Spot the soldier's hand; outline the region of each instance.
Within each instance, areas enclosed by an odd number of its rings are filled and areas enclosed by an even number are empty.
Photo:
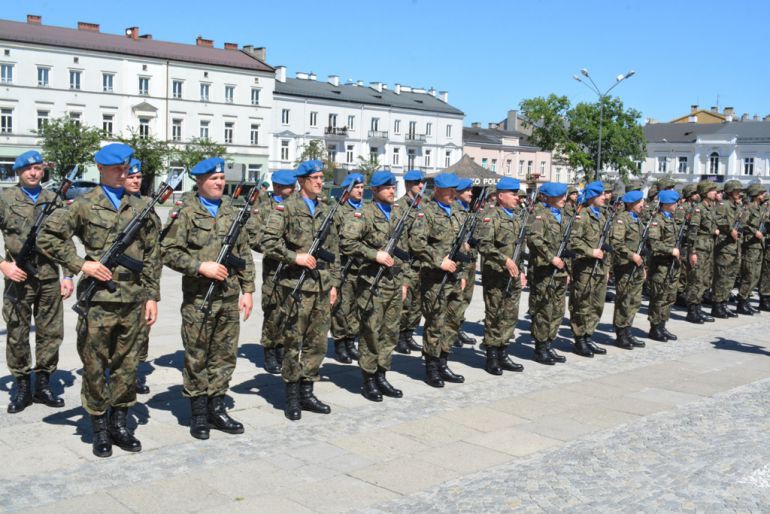
[[[698,260],[698,258],[696,254],[692,254],[690,257],[690,265],[693,267],[697,266]]]
[[[452,273],[456,272],[457,268],[457,267],[456,263],[448,258],[446,255],[442,261],[440,268],[444,271]]]
[[[603,250],[599,249],[594,249],[592,252],[593,257],[599,260],[605,259],[604,258],[604,254]]]
[[[315,269],[317,264],[315,257],[314,257],[308,253],[298,253],[295,258],[295,263],[299,266],[305,267],[311,270]]]
[[[227,268],[223,265],[213,261],[206,261],[201,263],[198,269],[198,273],[212,280],[223,281],[227,279],[228,275]]]
[[[517,265],[513,259],[509,258],[507,258],[505,264],[506,269],[510,275],[511,277],[515,277],[519,275],[519,269]]]
[[[243,313],[243,321],[246,321],[249,317],[253,308],[253,297],[252,293],[243,293],[239,301],[239,312]]]
[[[736,229],[732,229],[730,233],[731,236],[733,240],[737,241],[738,239],[738,232]]]
[[[85,275],[100,281],[105,282],[112,279],[112,272],[104,265],[97,261],[85,261],[81,268],[81,270]]]
[[[461,290],[463,290],[465,289],[467,285],[467,281],[465,278],[461,278],[460,284],[461,288]]]
[[[526,287],[528,282],[527,281],[526,275],[524,273],[520,273],[519,276],[520,281],[521,285],[522,288]]]
[[[148,300],[145,305],[145,320],[148,326],[152,326],[157,320],[158,311],[157,302],[154,300]]]
[[[760,240],[763,240],[764,238],[764,236],[761,231],[756,231],[755,233],[755,237]]]
[[[719,229],[715,229],[714,234],[716,236],[718,236],[720,233]]]
[[[638,254],[634,253],[632,256],[632,260],[636,265],[637,266],[641,266],[643,262],[642,257]]]
[[[680,251],[678,248],[674,248],[671,253],[674,258],[679,258],[680,256]]]
[[[27,278],[27,274],[20,268],[18,268],[14,262],[2,261],[0,264],[0,271],[9,279],[15,282],[24,282]]]
[[[560,270],[564,269],[564,261],[559,257],[555,257],[551,260],[551,264],[555,267]]]
[[[380,264],[388,267],[392,267],[394,265],[394,261],[392,257],[386,252],[381,250],[377,252],[376,257],[376,262]]]
[[[68,277],[60,281],[60,293],[63,299],[69,298],[72,294],[74,290],[74,285],[72,279]]]
[[[333,305],[336,303],[338,294],[337,293],[337,288],[333,286],[330,290],[329,296],[330,304]]]

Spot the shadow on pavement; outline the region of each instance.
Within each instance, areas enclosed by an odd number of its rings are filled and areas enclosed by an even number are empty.
[[[736,341],[719,337],[717,340],[711,342],[715,349],[736,351],[770,356],[770,352],[758,345],[741,343]]]
[[[160,410],[165,410],[171,412],[177,419],[180,425],[186,425],[190,418],[190,409],[189,400],[182,396],[182,385],[173,385],[166,390],[155,394],[148,399],[142,406],[145,410],[144,415],[144,424],[142,421],[142,413],[137,411],[137,422],[144,425],[149,417],[147,407]],[[137,409],[136,405],[132,410]]]
[[[328,381],[334,384],[338,387],[352,393],[356,394],[360,393],[360,390],[362,381],[360,368],[355,363],[347,365],[336,363],[324,363],[320,369],[320,373],[322,380]]]
[[[261,369],[264,368],[264,357],[261,344],[256,343],[247,343],[239,346],[237,354],[238,357],[247,359],[257,367]]]
[[[158,357],[153,361],[156,365],[165,367],[169,367],[177,369],[182,371],[184,367],[184,350],[179,350],[173,353],[164,355]]]
[[[231,387],[231,392],[242,394],[256,394],[262,397],[271,405],[275,408],[280,410],[284,409],[285,397],[283,382],[280,375],[273,375],[263,372],[251,379]]]
[[[74,435],[78,435],[83,443],[92,443],[92,432],[90,426],[90,418],[85,410],[81,405],[67,410],[61,410],[42,418],[42,421],[49,424],[57,425],[70,426],[75,428]]]

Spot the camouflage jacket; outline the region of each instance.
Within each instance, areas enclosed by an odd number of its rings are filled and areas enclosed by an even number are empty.
[[[590,207],[586,207],[577,216],[573,228],[569,242],[569,248],[575,254],[574,263],[576,264],[590,265],[591,269],[597,260],[593,256],[593,250],[599,248],[600,239],[605,220],[605,216],[600,209],[597,209],[598,214],[593,212]],[[597,271],[601,272],[607,261],[598,261],[600,265]]]
[[[330,209],[329,203],[319,200],[314,214],[310,213],[301,193],[295,193],[280,204],[276,205],[265,226],[262,238],[262,246],[265,257],[288,264],[277,281],[280,286],[294,288],[304,268],[294,264],[297,253],[307,253],[323,221]],[[340,280],[340,273],[338,244],[338,236],[333,225],[325,241],[324,250],[337,257],[331,264],[318,258],[316,270],[309,272],[302,288],[303,291],[325,292],[338,285]]]
[[[5,188],[0,195],[0,229],[3,233],[4,238],[5,256],[5,261],[14,261],[21,250],[40,211],[45,203],[53,202],[60,208],[63,204],[56,196],[54,192],[42,189],[36,204],[23,192],[20,186]],[[32,257],[32,264],[38,268],[37,278],[41,280],[49,280],[59,278],[59,269],[55,262],[45,256],[35,252]]]
[[[367,203],[361,199],[361,206],[357,209],[349,202],[340,205],[335,213],[334,220],[334,226],[333,230],[336,232],[338,240],[341,242],[342,233],[345,227],[351,220],[355,219],[353,215],[356,212],[360,212]],[[359,258],[354,257],[348,269],[348,275],[345,280],[354,280],[360,269],[361,263]],[[350,256],[340,247],[340,272],[342,272],[347,264]],[[339,280],[342,280],[342,275]]]
[[[439,271],[444,258],[448,255],[459,232],[463,221],[463,214],[457,206],[452,206],[451,215],[447,216],[444,210],[434,201],[430,201],[418,212],[416,220],[412,228],[412,245],[413,257],[419,260],[421,270],[428,270]],[[457,262],[457,273],[461,272],[462,264]]]
[[[113,206],[101,187],[96,187],[74,201],[68,208],[56,210],[47,220],[38,238],[37,245],[39,251],[59,263],[73,275],[78,273],[86,260],[99,261],[121,231],[146,205],[143,200],[132,195],[124,194],[118,209]],[[93,302],[122,303],[131,303],[149,300],[160,300],[159,280],[160,250],[158,242],[159,236],[158,227],[150,219],[142,228],[124,254],[144,264],[140,274],[119,265],[113,270],[113,280],[117,286],[116,293],[110,293],[107,289],[99,288],[93,298]],[[72,241],[73,236],[78,237],[83,244],[85,251],[85,258],[78,255]]]
[[[410,220],[407,221],[407,225],[399,243],[402,248],[411,247],[414,239],[414,233],[413,226],[424,204],[422,202],[426,202],[425,197],[421,202],[417,207],[412,209],[409,214]],[[403,276],[406,283],[411,287],[417,287],[419,280],[419,260],[413,259],[408,263],[404,265],[403,272]],[[409,195],[404,195],[396,201],[397,208],[402,212],[406,212],[411,204],[413,203],[413,199]]]
[[[557,254],[562,239],[562,235],[570,218],[562,212],[560,222],[546,204],[540,204],[535,207],[530,219],[527,231],[527,244],[530,256],[530,265],[537,267],[551,267],[551,261]],[[564,274],[566,270],[562,270],[557,273]]]
[[[740,234],[737,241],[731,237],[731,232],[740,215],[741,220],[745,219],[746,213],[744,207],[730,200],[716,203],[714,207],[714,216],[716,225],[720,232],[716,239],[716,247],[718,251],[737,254],[740,246]]]
[[[676,245],[679,228],[679,224],[675,220],[673,215],[669,217],[663,212],[658,212],[655,216],[649,228],[647,244],[649,249],[650,257],[654,262],[663,259],[670,259],[672,256],[672,252]]]
[[[620,267],[633,264],[632,257],[638,250],[644,226],[640,217],[634,218],[629,211],[624,211],[616,216],[616,218],[613,222],[609,239],[613,254],[613,265]]]
[[[747,248],[763,245],[763,240],[756,238],[756,231],[761,231],[763,222],[767,222],[768,216],[767,207],[767,203],[759,204],[755,202],[750,202],[752,203],[745,207],[746,211],[743,217],[742,228],[743,226],[742,247]]]
[[[692,213],[688,230],[685,239],[688,247],[695,253],[713,251],[714,243],[717,229],[717,225],[713,205],[701,201],[694,206]]]
[[[493,207],[485,210],[480,224],[477,231],[479,240],[479,252],[482,257],[482,270],[503,273],[508,273],[505,264],[508,258],[512,258],[521,226],[521,219],[518,215],[509,216],[502,207]],[[524,253],[522,248],[520,257]]]

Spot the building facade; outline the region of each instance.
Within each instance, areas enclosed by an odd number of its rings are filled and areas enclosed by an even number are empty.
[[[104,130],[107,138],[134,131],[181,145],[194,138],[206,138],[226,146],[228,160],[241,164],[253,174],[267,169],[272,128],[271,110],[273,106],[274,70],[264,62],[264,49],[226,43],[224,48],[214,48],[213,41],[199,37],[192,45],[153,40],[150,35],[140,35],[138,27],[129,27],[124,35],[101,34],[98,24],[79,22],[77,30],[43,25],[39,16],[28,16],[27,23],[0,20],[0,168],[5,184],[17,181],[10,168],[16,156],[27,150],[40,147],[34,131],[50,119],[64,117]],[[95,176],[92,168],[87,174]]]

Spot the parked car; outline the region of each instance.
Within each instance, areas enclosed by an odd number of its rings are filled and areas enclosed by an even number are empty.
[[[73,182],[71,186],[67,192],[66,191],[65,198],[68,200],[74,199],[86,193],[96,187],[98,184],[94,182],[78,180]]]

